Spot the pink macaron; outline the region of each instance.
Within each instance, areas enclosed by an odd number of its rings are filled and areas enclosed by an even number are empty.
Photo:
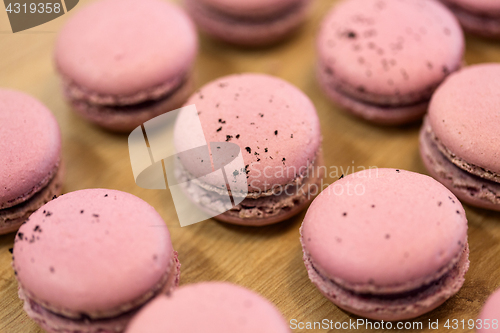
[[[385,0],[381,1],[365,0],[344,0],[336,5],[327,15],[323,22],[317,41],[317,51],[318,55],[317,74],[321,86],[329,98],[354,115],[375,123],[391,125],[406,123],[420,119],[425,113],[432,93],[448,74],[460,68],[464,52],[464,35],[454,15],[443,5],[433,0]]]
[[[50,111],[40,102],[34,98],[21,92],[10,90],[0,89],[0,222],[0,234],[16,231],[19,227],[34,211],[57,195],[61,193],[64,172],[61,163],[61,135],[57,121]]]
[[[466,31],[486,37],[500,38],[500,2],[495,0],[440,0],[451,9],[458,19],[463,27]]]
[[[107,129],[117,131],[129,131],[155,116],[180,107],[192,91],[193,85],[191,74],[197,51],[197,37],[194,25],[182,9],[171,3],[159,0],[102,0],[89,5],[70,18],[58,35],[55,50],[55,58],[56,68],[62,77],[65,94],[76,112],[90,121]]]
[[[339,307],[354,314],[371,319],[391,321],[415,318],[434,309],[458,292],[464,282],[464,276],[469,268],[467,234],[467,221],[464,209],[456,197],[440,183],[427,176],[402,170],[390,169],[368,169],[347,176],[331,185],[314,200],[307,212],[301,228],[301,241],[304,254],[303,258],[310,278],[322,294]]]
[[[476,332],[479,333],[496,333],[500,332],[500,290],[497,290],[488,298],[475,322]]]
[[[222,221],[236,224],[256,226],[271,224],[285,220],[300,212],[313,198],[319,191],[323,168],[320,126],[315,107],[306,95],[298,89],[282,79],[262,74],[252,74],[248,73],[220,78],[204,86],[189,99],[187,104],[195,104],[204,134],[207,143],[233,143],[241,151],[244,167],[231,171],[228,177],[229,182],[241,174],[246,174],[245,192],[229,191],[233,198],[243,197],[238,203],[219,215],[215,212],[211,215]],[[195,202],[209,211],[214,211],[221,201],[220,189],[217,182],[208,177],[186,190],[188,195]],[[174,139],[177,152],[182,152],[193,145],[192,125],[181,112],[175,126]],[[198,167],[203,163],[196,163],[191,159],[182,159],[182,174],[189,179],[198,178]],[[213,149],[217,152],[221,145],[215,145]],[[214,158],[214,150],[210,155]]]
[[[432,176],[444,184],[464,202],[479,207],[500,211],[500,147],[498,143],[500,139],[500,118],[498,110],[500,103],[500,98],[498,94],[500,90],[500,64],[482,64],[468,67],[449,77],[438,89],[432,98],[429,108],[428,116],[421,130],[420,137],[420,151],[424,164]]]
[[[159,294],[168,293],[178,284],[180,269],[177,253],[173,250],[168,229],[161,217],[149,204],[130,194],[120,191],[104,189],[89,189],[64,194],[37,210],[19,230],[15,239],[13,254],[13,266],[19,285],[19,296],[24,302],[24,311],[47,332],[81,333],[122,332],[133,315],[149,301]]]
[[[254,292],[239,286],[224,282],[203,282],[184,286],[175,291],[171,297],[163,296],[159,297],[146,306],[131,322],[125,333],[163,333],[167,332],[184,333],[253,333],[257,332],[266,333],[291,333],[286,321],[276,307],[270,302]]]
[[[185,0],[187,9],[201,30],[213,37],[234,44],[248,46],[259,46],[274,43],[284,38],[297,29],[304,21],[307,15],[308,6],[311,0]]]

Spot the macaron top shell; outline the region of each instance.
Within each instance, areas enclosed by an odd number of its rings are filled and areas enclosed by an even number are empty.
[[[314,162],[321,143],[321,138],[319,120],[314,105],[304,93],[282,79],[262,74],[241,74],[220,78],[204,86],[188,100],[187,105],[195,104],[198,111],[206,142],[230,142],[239,145],[242,151],[244,163],[247,167],[248,191],[266,191],[274,185],[285,185],[290,183],[300,174],[306,172],[308,167]],[[184,133],[189,133],[188,122],[177,121],[174,138],[177,151],[184,151],[183,146],[187,144],[190,136]],[[189,165],[184,166],[189,170]]]
[[[194,26],[181,8],[169,2],[157,0],[102,0],[89,5],[70,18],[59,34],[56,44],[55,55],[56,64],[63,76],[72,80],[82,88],[98,94],[128,96],[162,85],[169,84],[174,88],[183,80],[194,61],[197,51],[197,37]]]
[[[469,163],[500,175],[500,147],[498,143],[500,124],[500,64],[482,64],[467,67],[449,77],[438,89],[431,99],[428,115],[432,129],[442,144],[458,157]]]
[[[59,164],[61,149],[61,137],[58,123],[50,111],[40,102],[34,98],[24,93],[11,90],[0,89],[0,122],[1,126],[0,135],[0,209],[7,208],[25,200],[27,195],[43,182],[47,182],[50,175]]]
[[[317,44],[321,63],[331,69],[336,80],[357,89],[356,94],[370,102],[373,97],[403,95],[411,102],[421,102],[422,91],[430,96],[434,87],[441,82],[446,75],[460,65],[464,50],[464,39],[462,31],[455,17],[444,5],[432,0],[346,0],[337,4],[326,17],[322,25]]]
[[[342,286],[372,293],[399,292],[417,288],[436,279],[439,271],[457,261],[464,247],[467,235],[467,220],[462,206],[453,194],[441,184],[428,176],[402,170],[386,169],[369,169],[349,175],[329,186],[312,203],[305,216],[302,228],[302,240],[304,249],[309,255],[316,269]]]
[[[14,268],[19,282],[27,295],[44,304],[48,304],[50,308],[68,312],[98,315],[113,310],[126,308],[157,286],[166,273],[173,255],[169,232],[162,218],[149,204],[130,194],[120,191],[104,189],[88,189],[65,194],[48,203],[33,214],[28,221],[20,229],[15,239],[14,250]]]
[[[260,17],[280,13],[292,6],[301,2],[310,0],[199,0],[206,5],[225,13],[237,16],[251,17],[254,16]]]
[[[152,333],[176,332],[235,333],[252,333],[257,332],[268,333],[281,333],[290,332],[287,324],[277,309],[268,301],[257,294],[242,287],[222,282],[206,282],[191,285],[187,285],[177,289],[170,297],[160,296],[149,304],[132,320],[125,333],[141,333],[145,332]]]

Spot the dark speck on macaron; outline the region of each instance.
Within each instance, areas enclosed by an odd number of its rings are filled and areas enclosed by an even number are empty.
[[[399,173],[401,171],[398,169],[395,171]]]
[[[18,235],[19,239],[22,240],[23,240],[23,238],[24,234],[21,232],[19,232]]]
[[[221,119],[219,119],[218,122],[224,124],[226,123],[226,121]]]
[[[293,134],[291,134],[291,138],[293,139]]]
[[[239,139],[240,135],[241,134],[237,134],[235,137],[237,138],[235,139]]]
[[[104,197],[108,197],[108,194],[105,194]]]
[[[278,130],[275,130],[274,134],[277,135],[278,135]]]
[[[97,218],[100,216],[97,214],[92,214],[93,217]]]
[[[84,212],[84,210],[82,210],[81,209],[80,214],[83,214]]]
[[[264,149],[266,153],[268,152],[268,148],[266,148]]]
[[[344,211],[343,216],[347,216],[347,212],[345,212]]]
[[[57,198],[57,195],[54,195],[52,199],[53,200]]]
[[[385,237],[387,239],[391,238],[390,237],[390,234],[386,234]]]
[[[249,147],[245,147],[246,151],[250,154],[251,154],[251,148]]]
[[[370,206],[373,208],[375,208],[375,205],[373,204]]]
[[[47,217],[51,216],[53,214],[49,211],[47,211],[45,215]]]
[[[460,214],[460,211],[458,210],[455,211],[457,212],[455,213]]]
[[[438,203],[438,206],[441,206],[442,204],[442,202],[440,200]]]
[[[12,255],[13,253],[13,248],[9,248],[8,250]]]
[[[347,31],[347,36],[348,38],[355,39],[357,35],[356,34],[354,31],[349,31],[348,33]]]
[[[222,126],[215,131],[218,132],[222,130]]]
[[[226,142],[229,141],[230,141],[230,139],[234,136],[228,135],[226,135]]]
[[[34,229],[34,232],[38,232],[36,231],[41,232],[42,232],[42,231],[39,225],[36,225]]]
[[[260,117],[264,117],[264,114],[260,113],[259,114]]]
[[[51,273],[54,273],[55,271],[54,267],[50,267],[49,269]]]

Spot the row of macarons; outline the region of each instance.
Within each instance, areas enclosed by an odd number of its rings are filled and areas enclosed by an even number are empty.
[[[33,213],[17,232],[12,250],[13,266],[25,312],[48,332],[200,332],[290,332],[290,325],[270,302],[244,288],[221,282],[206,282],[177,288],[180,278],[180,263],[165,222],[153,207],[132,194],[110,189],[87,189],[68,193],[55,198]],[[345,176],[320,193],[309,207],[300,229],[304,263],[310,280],[326,298],[345,311],[369,319],[391,321],[412,319],[435,309],[455,295],[463,285],[470,264],[466,214],[459,200],[445,187],[431,177],[399,169],[369,169]],[[498,327],[500,292],[492,296],[477,320],[478,325],[483,322]]]
[[[161,113],[178,108],[185,102],[193,88],[193,69],[199,46],[194,22],[205,32],[214,37],[231,43],[251,45],[276,42],[292,32],[304,21],[311,1],[305,0],[242,1],[226,0],[184,1],[186,10],[171,3],[159,0],[135,1],[102,0],[85,7],[68,20],[59,33],[55,48],[55,65],[63,80],[64,92],[76,111],[89,120],[110,130],[127,132]],[[401,124],[421,119],[425,113],[432,93],[448,75],[462,67],[465,44],[462,29],[453,12],[438,1],[398,0],[345,0],[336,4],[325,17],[316,40],[317,56],[317,75],[320,85],[329,97],[351,113],[372,122],[384,124]],[[486,19],[500,10],[493,11],[491,2],[463,0],[442,0],[457,12],[463,13],[467,10]],[[496,20],[491,19],[487,27],[491,27]]]
[[[322,154],[320,121],[313,103],[302,91],[281,79],[266,75],[248,73],[223,77],[209,83],[191,96],[186,104],[195,104],[205,139],[209,142],[233,143],[240,149],[245,168],[231,171],[231,178],[244,173],[248,187],[243,201],[221,214],[210,215],[229,223],[258,226],[283,221],[303,210],[318,192],[318,188],[324,181],[327,170]],[[426,118],[420,132],[420,150],[423,162],[432,176],[449,188],[462,201],[485,209],[500,210],[500,152],[497,144],[499,119],[497,111],[500,70],[500,64],[481,64],[467,67],[449,76],[433,95]],[[36,209],[61,192],[64,169],[61,158],[61,137],[58,125],[52,113],[37,100],[20,92],[9,90],[0,90],[0,118],[3,124],[0,149],[4,163],[1,174],[0,203],[1,233],[13,232]],[[222,198],[213,178],[204,178],[185,192],[196,204],[215,207]],[[181,114],[176,122],[174,139],[177,152],[188,150],[193,140],[193,122]],[[210,157],[198,159],[189,157],[182,160],[182,166],[191,179],[204,176],[204,165],[210,166]]]

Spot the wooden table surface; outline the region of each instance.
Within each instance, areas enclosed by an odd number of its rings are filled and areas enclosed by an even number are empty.
[[[304,213],[288,221],[276,225],[258,228],[238,227],[210,220],[183,228],[179,226],[169,191],[145,190],[135,185],[128,155],[127,136],[109,133],[89,124],[72,113],[62,97],[59,79],[55,73],[52,61],[52,52],[57,32],[65,20],[90,1],[81,1],[73,11],[55,20],[27,31],[14,34],[10,31],[6,13],[0,11],[0,86],[22,90],[38,98],[52,110],[59,121],[63,138],[63,156],[67,169],[64,192],[96,187],[122,190],[138,196],[155,207],[169,226],[174,247],[178,252],[182,264],[181,285],[208,280],[228,281],[248,287],[272,301],[282,312],[288,321],[294,319],[300,322],[328,320],[341,322],[358,319],[342,311],[324,298],[309,280],[302,261],[302,253],[299,241],[299,229]],[[319,88],[314,75],[315,52],[314,39],[321,19],[335,0],[318,0],[314,3],[311,17],[302,30],[285,42],[270,48],[249,50],[231,47],[203,37],[195,69],[198,87],[222,75],[243,72],[263,72],[281,77],[302,89],[313,101],[318,111],[321,123],[326,164],[347,174],[360,167],[391,167],[426,173],[418,153],[418,132],[420,124],[393,128],[375,126],[343,114],[325,98]],[[481,307],[488,295],[500,286],[500,214],[465,206],[469,223],[470,269],[466,276],[466,281],[460,292],[437,309],[414,320],[423,323],[425,332],[429,321],[439,320],[440,331],[448,331],[443,325],[447,319],[467,320],[476,318]],[[0,333],[43,332],[22,310],[22,304],[17,295],[17,284],[11,266],[11,255],[8,250],[13,246],[14,234],[0,236]],[[467,36],[466,62],[470,64],[485,62],[500,61],[500,43]],[[315,330],[295,330],[295,332],[315,332]],[[466,328],[457,331],[471,331]]]

